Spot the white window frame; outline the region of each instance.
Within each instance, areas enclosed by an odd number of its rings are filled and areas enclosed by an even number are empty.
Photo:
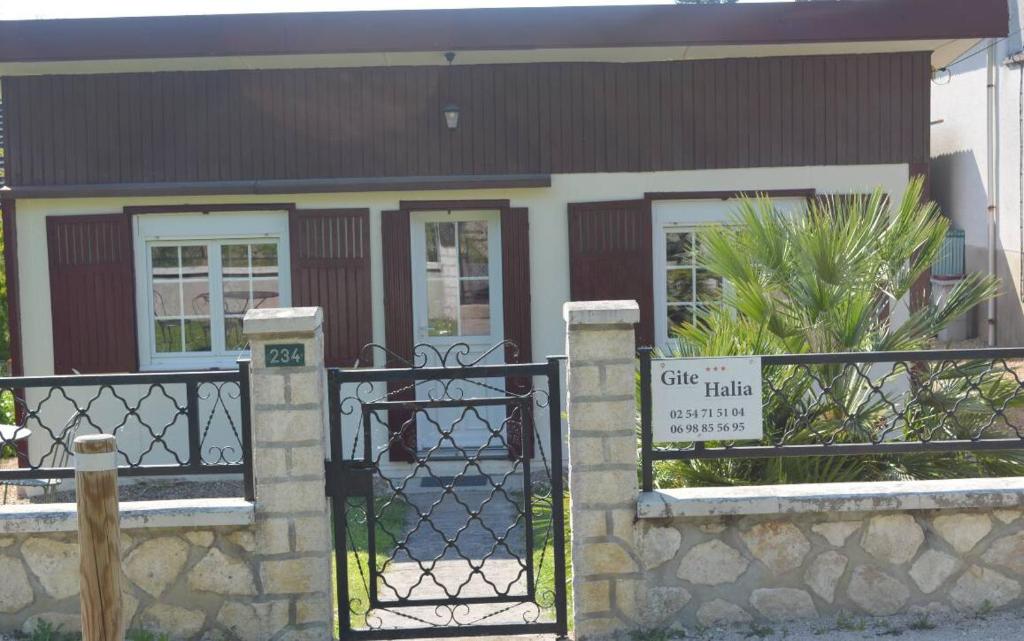
[[[136,302],[136,318],[140,371],[167,370],[234,369],[238,358],[248,352],[228,351],[224,346],[224,314],[221,302],[222,288],[220,251],[208,251],[211,302],[210,317],[212,350],[208,352],[174,353],[157,353],[155,344],[152,289],[152,269],[149,247],[163,245],[202,244],[219,245],[244,242],[257,243],[276,241],[278,249],[279,302],[283,308],[291,305],[288,212],[245,211],[241,210],[214,214],[186,213],[136,214],[133,219]]]
[[[443,346],[459,343],[466,343],[472,346],[492,346],[504,339],[503,315],[503,270],[501,262],[501,237],[500,212],[488,210],[475,211],[458,211],[414,212],[411,217],[411,233],[412,295],[414,323],[413,341],[417,343],[423,342]],[[470,222],[481,221],[488,223],[488,275],[490,298],[490,334],[477,336],[455,336],[445,337],[428,335],[426,271],[433,265],[426,260],[426,247],[425,224],[436,222]]]
[[[730,222],[739,199],[697,198],[695,199],[658,200],[652,201],[652,242],[655,344],[659,346],[667,346],[671,341],[665,311],[668,307],[667,292],[666,263],[667,259],[666,234],[673,231],[691,231],[699,234],[702,227],[724,224]],[[803,197],[771,198],[776,206],[784,210],[799,211],[808,201]],[[723,280],[723,291],[728,290],[728,282]],[[757,193],[756,188],[749,193]]]
[[[694,242],[711,224],[694,225],[666,224],[662,228],[660,249],[663,257],[660,268],[660,275],[655,286],[656,290],[660,287],[660,294],[664,303],[660,306],[661,322],[666,325],[663,338],[666,344],[669,340],[666,313],[670,303],[667,297],[668,281],[667,274],[669,270],[667,263],[667,234],[675,232],[691,234],[694,240],[691,240],[691,252],[693,252],[693,266],[680,265],[677,269],[692,272],[691,283],[693,301],[680,303],[680,306],[686,306],[691,307],[695,319],[700,305],[697,301],[698,284],[697,279],[697,274],[700,269],[696,254],[697,243]],[[725,285],[724,279],[722,285],[724,290]],[[655,297],[659,295],[658,290]]]

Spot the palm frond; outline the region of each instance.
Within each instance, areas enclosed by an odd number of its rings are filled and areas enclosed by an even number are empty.
[[[933,203],[922,202],[923,182],[915,178],[896,202],[879,189],[863,197],[828,197],[812,200],[797,214],[782,212],[767,198],[742,198],[729,223],[703,231],[700,265],[724,277],[730,283],[719,307],[712,308],[702,319],[670,329],[674,340],[661,353],[679,356],[695,356],[912,350],[930,348],[938,331],[998,293],[998,281],[982,275],[969,275],[942,299],[906,312],[909,291],[936,259],[949,224]],[[866,368],[847,363],[811,366],[765,367],[765,444],[835,443],[986,438],[998,431],[1024,434],[1024,426],[1011,425],[1001,412],[1012,406],[1024,406],[1021,381],[981,364],[967,363],[937,366],[897,363],[887,368]],[[1024,457],[1015,455],[916,454],[658,462],[658,483],[692,485],[822,482],[1024,474]]]

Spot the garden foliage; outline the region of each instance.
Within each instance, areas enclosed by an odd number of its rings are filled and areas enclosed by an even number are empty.
[[[811,200],[801,213],[783,213],[767,198],[743,198],[730,223],[704,231],[700,262],[727,281],[722,304],[709,309],[701,320],[672,329],[676,339],[667,351],[683,356],[822,353],[934,349],[936,334],[950,323],[997,294],[998,281],[983,274],[970,274],[940,302],[927,301],[917,286],[939,253],[949,223],[931,203],[922,202],[922,181],[913,180],[899,202],[892,202],[879,190],[868,196]],[[1006,363],[985,361],[935,362],[914,361],[868,366],[854,363],[765,367],[765,444],[795,444],[943,440],[1020,435],[995,409],[1008,411],[1023,403],[1020,381]],[[981,454],[954,453],[683,461],[658,464],[658,483],[664,486],[829,482],[1018,475],[1024,473],[1024,457],[997,452]]]

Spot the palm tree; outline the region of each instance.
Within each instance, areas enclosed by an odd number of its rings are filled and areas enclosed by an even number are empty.
[[[869,196],[812,200],[799,214],[781,212],[768,198],[742,199],[731,224],[707,229],[702,235],[701,264],[728,282],[721,304],[707,310],[700,320],[672,328],[676,339],[668,351],[683,356],[922,350],[933,346],[935,334],[975,306],[997,294],[998,281],[985,275],[970,274],[941,301],[910,301],[915,285],[937,258],[949,224],[933,203],[922,202],[922,180],[913,180],[895,206],[880,189]],[[853,363],[764,367],[766,396],[764,444],[942,440],[986,437],[993,427],[993,408],[1018,404],[1019,384],[988,364],[976,362],[896,363],[882,368]],[[1024,474],[1024,460],[1014,454],[882,455],[685,461],[659,465],[658,480],[666,484],[701,485],[817,482]]]

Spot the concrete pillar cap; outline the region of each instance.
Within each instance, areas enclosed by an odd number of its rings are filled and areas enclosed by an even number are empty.
[[[569,326],[591,325],[636,325],[640,319],[640,315],[638,303],[632,300],[611,300],[609,301],[586,301],[566,302],[563,307],[563,318]]]
[[[323,319],[322,309],[318,307],[294,307],[287,308],[253,309],[248,311],[243,318],[243,330],[246,335],[291,335],[307,333],[311,334],[321,327]]]

